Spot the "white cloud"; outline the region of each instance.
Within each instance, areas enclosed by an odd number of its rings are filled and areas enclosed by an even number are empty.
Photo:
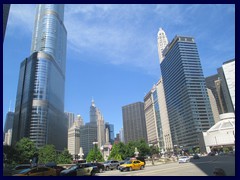
[[[151,38],[148,34],[141,33],[141,29],[145,25],[141,23],[143,14],[141,13],[147,6],[135,5],[79,5],[76,8],[72,5],[68,5],[65,12],[65,24],[68,31],[68,40],[71,48],[82,55],[89,52],[99,54],[100,58],[97,60],[100,62],[108,63],[116,65],[126,65],[139,68],[147,72],[147,73],[155,71],[156,73],[156,64],[157,66],[157,74],[159,74],[159,69],[157,55],[157,47],[156,40]],[[155,63],[150,62],[157,62]]]
[[[15,30],[19,31],[20,30],[26,32],[24,33],[29,33],[33,31],[34,22],[35,12],[35,6],[37,5],[25,4],[11,4],[9,16],[8,23],[8,29],[9,27],[10,31]]]
[[[85,53],[93,53],[99,56],[99,59],[93,59],[101,63],[105,63],[128,66],[136,69],[137,68],[145,72],[157,75],[159,71],[158,57],[156,36],[159,26],[164,27],[170,42],[176,34],[194,36],[197,42],[203,46],[203,41],[208,41],[204,48],[211,49],[215,52],[220,51],[225,44],[220,41],[216,44],[216,40],[218,36],[213,29],[216,25],[216,18],[220,10],[226,10],[230,15],[235,13],[235,6],[227,6],[221,5],[217,6],[209,5],[199,5],[195,4],[191,5],[161,4],[156,5],[126,4],[67,4],[65,7],[64,23],[68,33],[68,55],[74,54],[71,51],[77,52],[78,56],[84,57]],[[34,27],[35,5],[21,4],[12,4],[10,12],[8,26],[8,33],[15,35],[24,32],[31,36]],[[201,12],[211,10],[211,14],[207,15],[208,19],[204,21]],[[209,34],[211,34],[212,41],[208,42]],[[228,42],[230,49],[232,40]],[[230,51],[225,47],[225,52]],[[204,27],[209,27],[208,31]],[[227,28],[230,32],[233,30]],[[82,60],[84,58],[76,58]]]

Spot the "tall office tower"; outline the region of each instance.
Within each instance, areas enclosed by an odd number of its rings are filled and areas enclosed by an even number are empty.
[[[90,108],[90,122],[95,122],[96,124],[97,120],[97,106],[96,108],[95,103],[93,99],[92,100]]]
[[[72,127],[74,123],[75,118],[74,113],[69,112],[65,112],[65,114],[68,120],[68,129]]]
[[[160,63],[161,63],[164,57],[163,55],[163,51],[167,45],[168,44],[168,40],[164,30],[161,28],[160,28],[158,32],[158,37],[157,35],[158,43],[158,49],[159,59]]]
[[[9,111],[6,116],[4,128],[4,133],[7,133],[8,130],[13,128],[14,113],[14,112]]]
[[[114,138],[114,143],[119,143],[120,141],[120,135],[121,134],[117,133],[115,139]]]
[[[170,125],[168,116],[167,107],[166,103],[165,94],[164,90],[162,76],[159,81],[158,81],[156,85],[157,89],[158,100],[160,113],[161,120],[162,132],[163,140],[164,144],[164,148],[163,151],[166,152],[171,153],[169,152],[173,151],[173,146],[171,133],[170,129]]]
[[[220,121],[219,112],[218,110],[216,101],[214,96],[211,90],[207,88],[207,90],[208,94],[211,107],[213,115],[214,122],[215,124]]]
[[[31,56],[27,58],[21,63],[18,86],[15,108],[15,113],[13,131],[13,142],[14,144],[22,138],[24,137],[28,137],[39,147],[49,144],[53,144],[57,150],[62,150],[67,147],[67,123],[64,114],[64,102],[65,80],[66,43],[67,32],[63,23],[64,5],[58,4],[42,4],[37,6],[37,10],[31,50]]]
[[[199,146],[199,141],[198,136],[200,132],[208,130],[214,123],[212,112],[208,96],[199,56],[196,44],[193,37],[176,36],[168,46],[163,51],[164,58],[160,65],[162,74],[164,91],[166,100],[169,121],[172,139],[174,146],[183,146],[183,148],[192,148],[195,146]]]
[[[87,155],[87,154],[93,147],[93,143],[96,143],[97,141],[98,147],[100,147],[105,144],[105,130],[104,119],[100,111],[96,106],[94,101],[93,98],[91,103],[90,110],[90,122],[85,124],[84,126],[80,127],[80,145],[83,149],[84,154]]]
[[[4,140],[3,145],[6,145],[11,146],[12,138],[12,129],[7,129],[9,130],[5,133],[5,137]]]
[[[124,131],[122,127],[119,132],[120,137],[120,141],[124,143],[125,143],[124,138]]]
[[[102,145],[104,145],[106,141],[105,130],[105,126],[104,119],[99,109],[97,109],[97,135],[98,141],[97,139],[98,143],[98,145],[99,149]]]
[[[4,41],[5,33],[7,25],[8,17],[10,8],[10,4],[3,4],[3,43]]]
[[[153,87],[149,92],[144,98],[144,106],[146,122],[147,133],[148,139],[148,143],[151,144],[156,145],[160,148],[161,152],[169,152],[173,149],[172,144],[169,122],[167,114],[165,99],[162,82],[161,78]]]
[[[224,99],[221,88],[219,79],[219,75],[218,74],[214,74],[216,75],[209,76],[205,78],[206,86],[208,88],[211,90],[215,98],[217,105],[218,110],[220,114],[224,113],[226,108],[225,100]]]
[[[93,143],[97,142],[98,138],[97,140],[97,124],[93,122],[88,122],[90,123],[87,123],[83,126],[80,127],[80,147],[82,147],[84,154],[85,158],[86,157],[90,150],[94,147]]]
[[[217,69],[220,79],[221,83],[221,87],[223,92],[223,94],[227,108],[227,112],[235,112],[235,59],[230,60],[223,63],[222,67]]]
[[[107,128],[109,132],[108,136],[109,134],[108,140],[109,138],[109,142],[113,145],[114,141],[114,125],[107,122],[105,124],[105,131]]]
[[[219,111],[219,114],[223,114],[228,112],[226,103],[225,98],[223,94],[222,81],[219,76],[219,79],[214,81],[215,85],[217,94],[217,99],[218,99],[217,103]]]
[[[144,109],[146,124],[147,135],[148,141],[149,144],[156,145],[158,148],[163,149],[164,145],[163,141],[162,128],[161,123],[160,112],[159,108],[157,90],[156,85],[154,85],[152,89],[148,92],[144,98]]]
[[[142,102],[136,102],[122,107],[123,124],[124,132],[124,137],[125,143],[128,143],[130,141],[136,141],[142,139],[144,139],[147,143],[147,137],[146,124],[144,112],[144,103]]]
[[[68,129],[68,149],[69,153],[73,156],[73,159],[76,159],[79,153],[80,145],[80,126],[77,125],[77,123],[74,123],[71,128]]]
[[[84,126],[84,121],[82,117],[80,116],[82,115],[77,115],[77,116],[74,122],[76,125],[80,127],[80,126]]]

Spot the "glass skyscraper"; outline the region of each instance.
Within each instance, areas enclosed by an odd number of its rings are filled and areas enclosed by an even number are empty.
[[[66,44],[67,32],[63,23],[64,5],[58,4],[42,4],[37,6],[37,11],[35,19],[35,24],[33,34],[31,53],[31,56],[27,58],[21,63],[18,86],[15,108],[15,113],[13,131],[13,143],[15,143],[23,137],[29,137],[39,147],[43,146],[46,144],[54,144],[57,150],[63,150],[67,145],[67,122],[64,115],[64,100],[65,78],[66,48]]]
[[[165,94],[170,127],[172,137],[173,145],[182,147],[183,149],[192,148],[195,146],[199,146],[199,140],[198,136],[200,132],[208,130],[214,124],[213,117],[205,82],[196,43],[194,42],[194,38],[190,37],[176,36],[172,41],[163,51],[164,58],[160,65],[161,69]]]
[[[105,124],[105,129],[108,128],[109,132],[109,140],[112,145],[114,144],[114,125],[113,124],[109,124],[107,121]]]
[[[8,17],[9,16],[10,4],[3,4],[3,42],[4,40],[5,34],[7,25]]]

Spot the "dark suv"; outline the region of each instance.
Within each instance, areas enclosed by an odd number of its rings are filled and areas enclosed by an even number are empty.
[[[105,170],[109,170],[112,169],[110,170],[117,169],[118,169],[119,164],[120,166],[119,161],[113,160],[109,160],[105,162],[104,163]]]

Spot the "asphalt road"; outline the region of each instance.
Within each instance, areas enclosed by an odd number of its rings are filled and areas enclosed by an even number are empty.
[[[235,156],[233,155],[226,155],[222,156],[210,156],[202,157],[199,159],[193,159],[188,163],[183,163],[179,164],[178,162],[174,162],[166,164],[162,164],[153,166],[148,166],[143,170],[139,170],[128,172],[121,172],[117,170],[109,171],[107,171],[103,173],[98,174],[95,176],[213,176],[213,172],[216,167],[222,168],[225,172],[227,177],[228,176],[235,176]]]

